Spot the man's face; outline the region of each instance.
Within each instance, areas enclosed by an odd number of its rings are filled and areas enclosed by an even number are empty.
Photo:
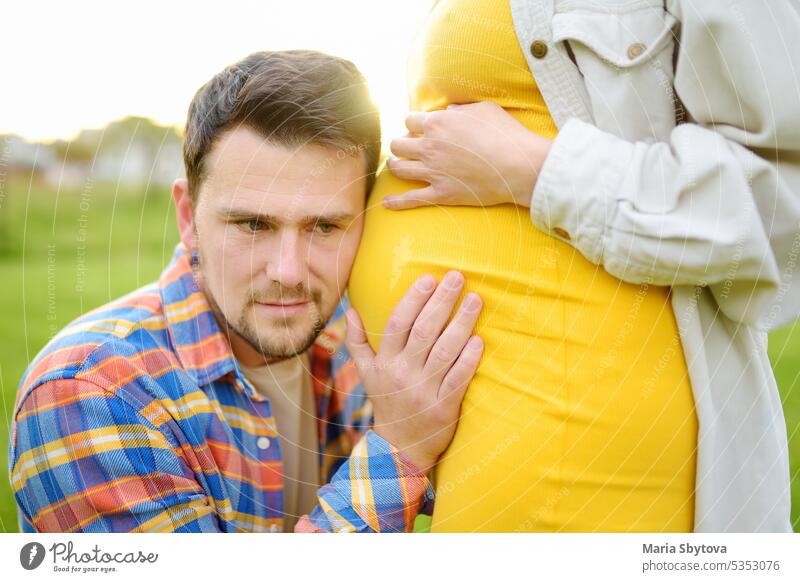
[[[215,143],[205,160],[206,177],[199,189],[194,210],[195,241],[200,264],[198,278],[218,318],[227,325],[235,355],[245,364],[252,365],[283,359],[304,351],[310,346],[333,313],[345,289],[362,231],[365,196],[364,157],[348,155],[332,147],[313,145],[291,148],[267,142],[250,129],[238,128],[226,132]]]

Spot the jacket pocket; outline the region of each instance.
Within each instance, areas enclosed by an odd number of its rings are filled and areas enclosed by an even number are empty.
[[[553,41],[566,43],[573,55],[583,77],[590,100],[595,124],[600,128],[632,141],[665,141],[674,127],[679,104],[674,92],[673,52],[675,47],[676,19],[659,4],[639,2],[616,7],[600,7],[596,4],[573,4],[574,8],[557,12],[552,19]]]

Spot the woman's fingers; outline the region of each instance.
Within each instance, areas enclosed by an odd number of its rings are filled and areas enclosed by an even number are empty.
[[[437,280],[431,275],[424,275],[415,281],[394,309],[386,325],[379,350],[382,356],[391,357],[401,352],[406,345],[411,328],[436,288]]]
[[[424,134],[424,122],[428,113],[424,112],[410,112],[405,119],[405,124],[410,133],[415,134]]]
[[[455,316],[433,346],[428,357],[425,367],[425,376],[435,382],[438,386],[464,349],[472,334],[480,313],[482,306],[481,298],[475,293],[468,293],[464,299]]]
[[[412,325],[404,351],[406,361],[412,369],[423,369],[431,349],[441,335],[447,321],[450,317],[464,284],[464,276],[457,271],[450,271],[445,276]]]
[[[429,181],[430,171],[424,163],[415,160],[391,159],[387,163],[389,170],[396,176],[403,179],[422,181]]]
[[[392,210],[402,210],[424,206],[433,206],[438,205],[436,193],[433,187],[429,186],[424,188],[415,190],[410,190],[402,195],[385,197],[382,201],[383,206]]]
[[[398,157],[405,158],[413,160],[417,160],[421,159],[422,151],[422,138],[416,137],[400,137],[392,140],[390,144],[390,149],[393,154]]]
[[[481,338],[477,336],[472,336],[443,380],[439,389],[438,400],[443,401],[457,409],[460,406],[467,388],[477,370],[484,348],[484,344]]]

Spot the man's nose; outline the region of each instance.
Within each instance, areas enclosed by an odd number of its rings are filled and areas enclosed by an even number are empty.
[[[307,275],[307,249],[298,233],[293,231],[286,231],[281,233],[278,246],[267,266],[267,274],[270,279],[279,282],[283,287],[293,288],[306,281]]]

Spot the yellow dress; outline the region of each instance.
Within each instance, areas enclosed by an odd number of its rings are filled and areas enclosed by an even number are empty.
[[[440,278],[448,269],[459,269],[466,275],[466,291],[477,291],[486,303],[477,327],[487,346],[477,375],[467,391],[456,436],[435,470],[436,499],[431,531],[691,531],[693,527],[697,423],[688,375],[667,288],[625,284],[589,262],[567,244],[534,228],[527,209],[512,206],[423,208],[399,212],[382,208],[381,198],[421,186],[381,172],[369,199],[364,235],[350,281],[350,298],[362,317],[374,349],[391,311],[416,277],[429,272]],[[531,130],[552,139],[558,132],[527,66],[516,37],[507,0],[441,0],[432,11],[410,64],[411,104],[413,110],[438,110],[449,104],[493,100]]]

